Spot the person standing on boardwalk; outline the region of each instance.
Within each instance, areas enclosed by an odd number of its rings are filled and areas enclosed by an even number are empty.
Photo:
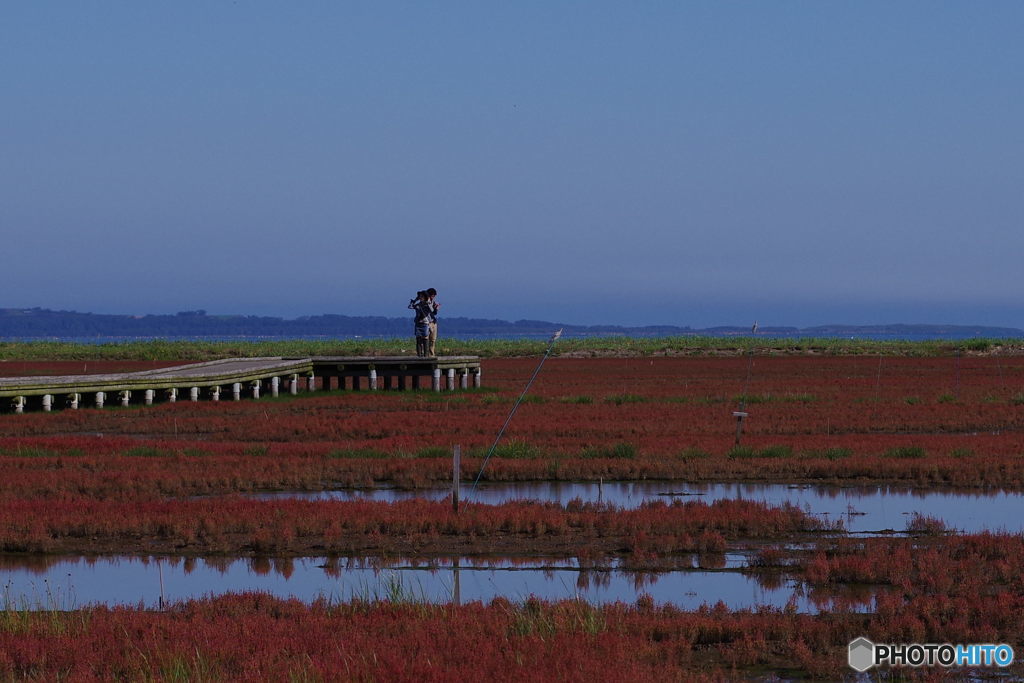
[[[437,292],[433,287],[426,290],[429,316],[428,351],[428,356],[436,356],[436,350],[435,348],[437,336],[437,315],[440,305],[436,300]]]
[[[430,332],[431,310],[427,292],[422,290],[417,292],[416,298],[410,300],[408,308],[415,311],[414,324],[414,333],[416,341],[416,354],[420,357],[428,356],[428,339]]]

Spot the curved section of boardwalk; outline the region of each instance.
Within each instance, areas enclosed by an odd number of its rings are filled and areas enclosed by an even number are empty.
[[[0,378],[0,409],[17,413],[33,408],[48,411],[56,407],[79,408],[83,403],[100,407],[115,401],[121,405],[148,404],[161,400],[221,400],[222,392],[236,401],[247,395],[257,399],[266,392],[276,397],[282,389],[291,392],[341,389],[366,390],[419,388],[429,386],[434,390],[468,388],[471,374],[474,388],[481,385],[481,360],[475,356],[419,357],[401,356],[379,357],[319,356],[306,358],[235,358],[136,372],[86,375],[40,376]]]

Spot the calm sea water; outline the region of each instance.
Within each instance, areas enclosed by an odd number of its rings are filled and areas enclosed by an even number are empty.
[[[499,596],[518,602],[532,596],[548,600],[579,599],[594,604],[634,601],[647,594],[656,602],[691,609],[721,601],[734,610],[764,605],[781,608],[791,603],[800,612],[828,611],[836,594],[813,596],[797,581],[768,576],[762,578],[739,571],[747,562],[742,556],[728,554],[705,558],[694,556],[692,568],[665,572],[633,571],[615,566],[601,569],[581,568],[574,559],[397,558],[386,566],[366,558],[274,558],[82,557],[77,556],[38,558],[0,555],[0,600],[10,606],[31,609],[71,609],[89,604],[157,606],[161,597],[167,602],[240,592],[258,591],[309,602],[321,598],[332,600],[409,598],[437,603],[479,601],[487,602]],[[870,590],[858,598],[862,610],[870,607],[872,594]],[[700,569],[709,563],[715,570]]]

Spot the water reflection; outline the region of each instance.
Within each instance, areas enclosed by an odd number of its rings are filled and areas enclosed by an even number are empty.
[[[783,607],[790,603],[799,611],[816,612],[833,608],[828,595],[805,595],[799,584],[772,572],[739,571],[746,564],[741,555],[720,553],[684,558],[670,567],[630,568],[614,561],[604,564],[573,559],[545,560],[514,558],[309,558],[53,557],[47,558],[0,556],[0,586],[5,604],[16,607],[69,609],[93,603],[159,606],[162,602],[189,599],[228,592],[259,591],[310,602],[321,597],[341,601],[353,599],[411,599],[438,602],[489,601],[497,597],[520,601],[532,596],[550,600],[575,598],[598,604],[620,601],[630,603],[647,594],[656,602],[691,609],[720,601],[733,610],[761,605]],[[868,591],[854,600],[843,598],[843,604],[863,609],[871,605],[872,593]]]
[[[697,499],[709,502],[722,499],[746,499],[778,505],[788,502],[828,520],[842,519],[848,530],[855,533],[885,530],[902,531],[914,513],[941,519],[947,526],[969,533],[985,530],[1019,532],[1024,530],[1024,493],[910,489],[888,486],[849,487],[773,484],[742,484],[734,483],[700,484],[677,481],[642,481],[636,482],[533,482],[486,484],[470,494],[467,486],[463,491],[463,499],[491,504],[528,499],[565,504],[576,499],[586,502],[603,502],[632,509],[649,500]],[[376,488],[305,493],[288,492],[257,494],[263,499],[287,497],[320,500],[375,500],[390,501],[418,498],[445,499],[449,494],[449,489],[409,490]]]

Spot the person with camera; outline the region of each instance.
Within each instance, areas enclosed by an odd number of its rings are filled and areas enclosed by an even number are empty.
[[[431,316],[433,315],[427,292],[422,290],[417,292],[416,297],[410,300],[408,308],[415,312],[414,319],[414,332],[416,343],[416,354],[420,357],[424,357],[428,355]]]

